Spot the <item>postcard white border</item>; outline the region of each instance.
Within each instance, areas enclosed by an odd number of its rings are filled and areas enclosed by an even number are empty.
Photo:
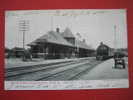
[[[115,79],[111,80],[94,80],[78,81],[5,81],[5,90],[66,90],[81,89],[102,89],[117,88],[129,88],[129,84],[128,79]]]

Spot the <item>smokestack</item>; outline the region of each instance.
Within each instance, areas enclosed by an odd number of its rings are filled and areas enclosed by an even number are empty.
[[[56,28],[56,32],[59,33],[60,31],[60,29],[58,28]]]

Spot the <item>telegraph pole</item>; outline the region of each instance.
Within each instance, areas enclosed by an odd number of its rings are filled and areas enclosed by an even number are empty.
[[[76,44],[76,49],[79,57],[79,53],[80,47],[78,45],[78,41],[80,41],[82,37],[81,37],[80,33],[75,34],[77,35],[77,37],[76,41],[77,39]]]
[[[25,50],[25,34],[27,30],[28,32],[29,28],[29,20],[20,20],[19,23],[19,31],[22,32],[23,36],[23,43],[22,41],[23,45],[23,50]],[[25,59],[23,55],[23,57],[23,62]]]
[[[53,20],[54,22],[53,16],[51,16],[51,30],[53,30]]]
[[[117,46],[116,33],[116,24],[114,27],[114,47],[115,53],[117,50]]]

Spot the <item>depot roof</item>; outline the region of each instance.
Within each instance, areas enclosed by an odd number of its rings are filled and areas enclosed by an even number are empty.
[[[70,29],[68,27],[64,30],[65,31],[60,34],[65,38],[75,38]]]
[[[75,45],[76,47],[84,49],[93,49],[91,47],[87,45],[84,41],[76,40],[75,43],[76,41]]]
[[[60,32],[53,31],[49,31],[45,34],[29,44],[27,45],[31,46],[38,45],[38,43],[49,43],[61,45],[73,47],[76,47],[84,49],[90,49],[88,50],[92,49],[91,50],[93,49],[84,42],[86,41],[81,41],[75,38],[70,29],[68,28],[67,28],[63,31],[65,32],[60,33]],[[66,38],[74,38],[75,40],[75,44],[71,44],[70,42],[65,39]]]
[[[69,46],[73,46],[71,43],[67,42],[68,41],[64,39],[60,34],[60,33],[53,31],[48,31],[48,32],[34,41],[27,45],[36,45],[36,44],[41,42],[44,43],[50,43],[62,45]]]

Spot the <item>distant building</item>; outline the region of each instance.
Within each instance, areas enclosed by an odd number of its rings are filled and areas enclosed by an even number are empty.
[[[93,51],[94,53],[94,50],[88,46],[85,42],[86,41],[81,41],[76,39],[69,28],[67,28],[63,31],[65,32],[60,32],[60,29],[58,28],[57,27],[56,31],[49,31],[44,35],[38,38],[34,41],[28,44],[28,46],[32,47],[31,48],[31,52],[33,57],[44,57],[46,59],[55,59],[64,58],[81,57],[85,57],[90,56]]]
[[[23,56],[24,50],[24,49],[19,47],[15,47],[11,49],[10,50],[8,53],[8,57],[10,58],[11,57],[15,58],[19,58]]]

